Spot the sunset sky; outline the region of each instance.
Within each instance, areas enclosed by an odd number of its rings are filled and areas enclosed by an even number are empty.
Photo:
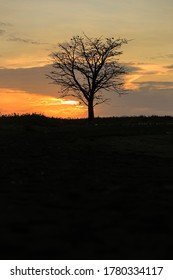
[[[119,60],[129,66],[129,73],[126,79],[126,86],[129,90],[128,94],[121,96],[109,92],[110,102],[96,107],[95,116],[147,115],[173,115],[173,0],[62,0],[0,0],[0,113],[4,114],[19,113],[19,114],[36,112],[51,116],[72,118],[81,117],[87,117],[87,108],[72,98],[64,99],[60,98],[61,91],[57,86],[49,84],[49,80],[44,77],[50,70],[50,53],[56,50],[56,45],[69,39],[75,35],[82,35],[84,31],[89,37],[118,37],[130,39],[128,45],[122,47],[123,53]]]

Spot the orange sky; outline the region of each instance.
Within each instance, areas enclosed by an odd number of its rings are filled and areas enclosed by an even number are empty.
[[[79,102],[70,99],[66,100],[49,96],[28,93],[24,91],[19,91],[14,89],[2,88],[0,90],[0,98],[1,102],[0,113],[10,115],[8,114],[17,113],[17,114],[34,113],[43,114],[47,116],[52,116],[60,118],[78,118],[85,117],[86,111],[87,108],[79,104]]]

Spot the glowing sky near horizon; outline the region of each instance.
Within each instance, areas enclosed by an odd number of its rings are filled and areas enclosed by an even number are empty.
[[[81,35],[84,31],[88,36],[95,37],[102,35],[106,37],[111,36],[132,39],[127,46],[122,47],[124,53],[120,58],[121,62],[127,64],[130,72],[126,79],[126,88],[130,89],[130,93],[120,97],[109,93],[110,100],[109,105],[105,104],[96,107],[96,116],[137,115],[172,115],[173,91],[173,0],[167,0],[105,0],[41,0],[0,0],[0,106],[0,114],[37,112],[60,117],[87,117],[87,110],[73,98],[66,100],[60,98],[61,89],[53,85],[49,85],[49,81],[44,76],[50,69],[50,59],[49,54],[56,49],[57,43],[68,40],[74,35]]]

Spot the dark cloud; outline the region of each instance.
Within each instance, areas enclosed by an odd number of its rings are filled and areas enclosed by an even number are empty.
[[[173,54],[167,54],[166,56],[169,58],[173,58]]]
[[[144,70],[140,67],[136,66],[136,64],[132,62],[133,63],[124,63],[125,66],[129,74],[136,73],[140,72],[138,71],[142,71]]]
[[[26,39],[14,36],[11,36],[11,37],[7,39],[9,41],[23,43],[30,44],[39,45],[46,44],[48,43],[44,43],[36,41],[30,39]]]
[[[4,35],[6,31],[2,29],[0,29],[0,36]]]
[[[139,90],[129,91],[129,94],[120,95],[108,93],[108,96],[110,99],[109,105],[104,104],[96,107],[96,116],[103,116],[107,117],[112,116],[136,116],[143,115],[147,116],[156,115],[173,115],[172,107],[173,101],[173,89],[169,88],[160,90],[152,86],[157,82],[142,83],[141,81]],[[164,86],[171,83],[165,81]],[[173,82],[171,85],[173,86]]]
[[[142,73],[142,75],[157,75],[158,73],[158,71],[153,71],[155,70],[151,71],[147,71],[146,73],[145,69]]]
[[[135,82],[133,83],[139,86],[139,90],[142,90],[146,88],[146,89],[151,91],[152,90],[159,90],[157,91],[162,90],[173,89],[173,82],[165,81],[166,82],[162,81],[149,81],[145,82]]]
[[[162,54],[158,55],[149,57],[149,59],[156,60],[154,59],[158,59],[162,58],[160,59],[169,58],[173,58],[173,54],[171,53],[167,54],[164,54],[160,55]]]
[[[0,87],[3,88],[7,88],[16,89],[24,91],[31,93],[35,93],[53,96],[57,96],[58,89],[59,88],[55,85],[50,84],[50,80],[46,79],[46,74],[49,74],[51,70],[51,66],[47,65],[48,66],[40,67],[29,68],[7,69],[0,69]]]
[[[12,24],[5,22],[0,22],[0,26],[4,26],[2,27],[8,26],[12,26]]]
[[[157,59],[161,59],[165,58],[165,55],[159,55],[150,57],[148,58],[154,60]]]
[[[147,71],[143,68],[139,66],[142,65],[140,66],[147,65],[149,64],[147,63],[127,63],[125,64],[124,64],[127,69],[129,74],[136,74],[149,75],[153,75],[158,74],[158,71],[154,70],[150,71]]]
[[[173,64],[171,65],[164,66],[164,68],[169,69],[173,69]]]

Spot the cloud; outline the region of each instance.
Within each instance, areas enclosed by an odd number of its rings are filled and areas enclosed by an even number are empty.
[[[50,80],[46,79],[46,74],[50,73],[51,69],[51,66],[47,65],[48,66],[40,67],[27,68],[9,69],[0,69],[0,88],[8,88],[15,89],[28,92],[30,93],[34,93],[52,96],[58,96],[58,86],[50,84]]]
[[[172,109],[173,99],[173,82],[163,81],[140,81],[134,80],[135,76],[131,82],[136,85],[136,89],[132,88],[129,93],[121,96],[113,93],[106,93],[105,97],[110,98],[109,105],[104,104],[96,107],[96,116],[105,116],[140,115],[173,115]],[[40,113],[48,112],[48,107],[44,110],[45,106],[44,105],[48,97],[49,104],[49,114],[55,115],[57,108],[58,99],[56,99],[56,103],[53,98],[59,98],[61,95],[61,90],[58,86],[50,84],[50,81],[44,76],[51,72],[51,65],[46,65],[48,66],[41,67],[13,69],[0,69],[0,88],[8,88],[9,92],[5,93],[7,96],[10,91],[15,91],[13,95],[12,94],[8,96],[8,100],[17,94],[18,96],[18,102],[25,99],[26,96],[28,100],[34,101],[36,97],[34,94],[36,94],[41,102],[38,109]],[[68,117],[73,116],[69,108],[64,107],[60,113],[61,107],[58,105],[58,114]],[[27,101],[31,106],[30,110],[36,111],[36,108],[33,102]],[[86,113],[85,108],[81,110],[81,115]],[[53,102],[57,104],[53,110]],[[60,105],[69,106],[67,103]],[[19,96],[17,91],[21,92]],[[134,76],[138,74],[131,74]],[[5,109],[7,105],[4,104]],[[13,109],[14,111],[14,104]]]
[[[164,90],[173,89],[173,82],[163,81],[148,81],[144,82],[134,82],[134,84],[138,85],[139,88],[137,89],[142,90],[147,89],[147,91],[156,90]]]
[[[160,68],[157,64],[145,63],[141,63],[129,62],[131,63],[126,63],[124,64],[128,70],[128,73],[131,74],[149,75],[153,75],[158,74],[161,70],[162,67],[160,65]]]
[[[0,22],[0,36],[4,35],[6,33],[6,29],[9,29],[7,28],[13,26],[9,23],[4,22]]]
[[[132,63],[124,63],[124,64],[127,69],[128,73],[132,74],[133,73],[139,73],[137,72],[144,70],[140,67],[136,66],[136,63],[130,62]]]
[[[166,56],[169,58],[173,58],[173,54],[167,54]]]
[[[130,90],[129,94],[125,94],[120,96],[116,94],[111,93],[106,96],[110,98],[109,105],[103,104],[97,107],[96,106],[96,111],[95,116],[102,116],[106,117],[113,116],[136,116],[143,115],[147,116],[156,115],[173,115],[172,107],[173,101],[173,93],[172,88],[166,87],[167,84],[163,83],[166,88],[165,89],[157,88],[155,82],[143,83],[141,81],[139,90],[131,91]],[[170,86],[173,86],[173,82],[171,85]]]
[[[173,69],[173,64],[171,65],[164,66],[164,68],[169,69]]]
[[[4,26],[3,27],[7,26],[11,26],[13,25],[7,22],[0,22],[0,26]]]
[[[171,54],[159,54],[155,56],[150,57],[148,58],[154,60],[157,59],[162,59],[169,58],[173,58],[173,54],[169,53]]]
[[[12,36],[6,40],[9,41],[16,42],[29,44],[40,45],[46,44],[48,43],[44,43],[36,41],[30,39],[26,39],[14,36]]]
[[[4,35],[6,31],[2,29],[0,29],[0,36]]]

